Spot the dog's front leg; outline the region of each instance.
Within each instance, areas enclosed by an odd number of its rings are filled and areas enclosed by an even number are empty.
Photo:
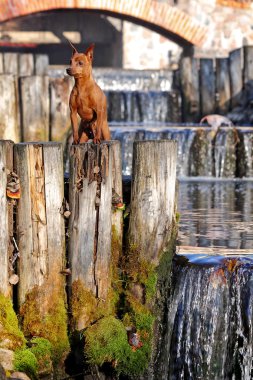
[[[75,145],[79,143],[78,123],[77,112],[77,110],[72,107],[70,107],[70,115],[72,128],[73,138],[73,144]]]
[[[103,109],[99,110],[97,110],[96,113],[97,113],[96,128],[93,141],[96,144],[100,144],[101,140],[101,127],[102,123]]]

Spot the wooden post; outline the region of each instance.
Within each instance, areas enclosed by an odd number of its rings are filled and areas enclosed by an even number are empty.
[[[20,133],[18,113],[18,97],[16,89],[16,81],[14,75],[0,75],[0,91],[1,95],[0,110],[0,139],[12,140],[15,142],[20,142]]]
[[[182,111],[183,121],[188,122],[199,122],[200,105],[199,102],[199,72],[198,70],[199,60],[191,57],[185,57],[181,59],[180,68],[180,78],[182,93]]]
[[[20,54],[19,57],[19,75],[21,76],[25,76],[34,75],[34,58],[33,54]]]
[[[119,141],[114,141],[111,143],[112,151],[112,185],[113,193],[117,195],[123,200],[122,177],[122,163],[121,146]],[[112,214],[112,254],[114,254],[114,261],[118,263],[119,258],[122,252],[123,227],[123,217],[121,209],[114,208]]]
[[[18,70],[19,72],[18,65],[18,59],[19,61],[18,55],[20,54],[16,53],[3,53],[3,57],[4,73],[7,74],[18,75]]]
[[[47,75],[48,67],[49,63],[49,59],[48,55],[42,54],[38,54],[36,55],[35,56],[35,75]]]
[[[200,96],[201,112],[201,116],[214,113],[215,109],[215,80],[214,73],[213,60],[211,59],[200,59]]]
[[[13,234],[12,205],[8,200],[6,194],[7,179],[7,175],[13,170],[13,142],[9,141],[0,141],[0,208],[1,212],[0,213],[0,268],[0,293],[7,297],[11,296],[11,287],[9,282],[9,278],[11,273],[9,265],[12,252],[11,237]]]
[[[48,77],[44,76],[31,76],[27,77],[21,77],[20,80],[21,104],[21,114],[22,136],[22,141],[48,141],[49,137],[49,81]]]
[[[90,306],[91,300],[93,300],[93,309],[98,307],[97,303],[106,301],[110,284],[111,235],[112,182],[112,143],[104,142],[99,145],[88,143],[71,147],[70,168],[70,187],[69,194],[71,214],[69,228],[69,257],[72,271],[71,280],[72,291],[71,304],[73,322],[72,324],[74,329],[80,330],[86,327],[91,322],[94,315],[94,311],[90,314],[92,310]],[[81,299],[86,299],[85,303],[80,302]]]
[[[61,144],[55,143],[24,143],[14,146],[14,164],[20,179],[21,189],[21,197],[18,203],[17,222],[17,236],[20,253],[19,268],[19,275],[20,279],[18,291],[18,301],[24,334],[31,336],[41,336],[49,340],[53,346],[53,354],[58,362],[68,353],[69,345],[67,335],[67,314],[65,306],[65,277],[61,273],[65,268],[65,240],[64,219],[61,209],[64,195],[63,186],[63,157]]]
[[[230,91],[230,87],[229,66],[229,59],[227,58],[218,58],[220,59],[216,59],[216,89],[218,97],[217,100],[217,109],[219,114],[227,114],[230,108],[230,100],[231,96]]]
[[[244,46],[244,71],[243,75],[244,79],[244,85],[248,83],[251,80],[253,80],[253,46]]]
[[[0,53],[0,74],[3,74],[4,72],[3,56],[3,53]]]
[[[68,77],[62,78],[54,78],[50,80],[50,135],[52,140],[55,141],[61,142],[65,141],[68,133],[71,127],[69,111],[69,97],[71,90],[73,86],[73,82],[72,78]]]
[[[231,89],[231,107],[232,109],[237,106],[240,105],[241,101],[242,91],[243,87],[242,66],[242,49],[236,49],[229,54],[229,70]]]
[[[131,210],[130,214],[128,238],[130,247],[135,247],[141,258],[146,260],[150,263],[157,265],[159,262],[160,255],[168,242],[171,232],[171,228],[174,214],[175,200],[176,172],[177,141],[161,140],[159,141],[144,141],[134,142],[133,161],[132,187],[131,198]]]

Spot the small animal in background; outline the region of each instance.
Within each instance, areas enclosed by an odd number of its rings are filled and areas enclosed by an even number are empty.
[[[202,124],[205,122],[207,122],[210,127],[211,125],[212,130],[217,131],[219,127],[224,126],[226,126],[230,127],[234,125],[233,124],[231,120],[224,116],[223,116],[216,114],[210,114],[212,115],[207,115],[203,117],[200,121],[200,124]]]
[[[73,48],[72,55],[70,62],[70,67],[66,69],[67,74],[74,77],[75,83],[71,93],[69,102],[71,123],[73,135],[73,144],[76,144],[86,142],[92,138],[94,143],[100,143],[101,140],[110,140],[110,132],[107,120],[107,108],[106,97],[104,93],[95,81],[92,74],[92,68],[94,44],[90,45],[84,53],[79,53],[70,41],[71,48]],[[78,127],[78,115],[79,115],[81,119],[80,125]]]

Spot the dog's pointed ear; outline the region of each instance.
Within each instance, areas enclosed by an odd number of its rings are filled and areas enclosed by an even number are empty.
[[[94,43],[92,44],[86,49],[85,54],[87,56],[92,63],[93,59],[93,53],[95,45]]]
[[[73,49],[72,52],[72,56],[75,54],[79,53],[78,52],[74,45],[72,44],[70,40],[67,39],[67,40],[72,48]]]

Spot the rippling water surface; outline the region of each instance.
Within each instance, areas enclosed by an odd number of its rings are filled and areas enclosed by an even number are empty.
[[[197,180],[182,180],[179,184],[178,210],[180,214],[180,220],[178,244],[186,246],[215,247],[238,249],[253,249],[253,180],[238,181],[234,180],[216,180],[208,181],[204,179]]]

